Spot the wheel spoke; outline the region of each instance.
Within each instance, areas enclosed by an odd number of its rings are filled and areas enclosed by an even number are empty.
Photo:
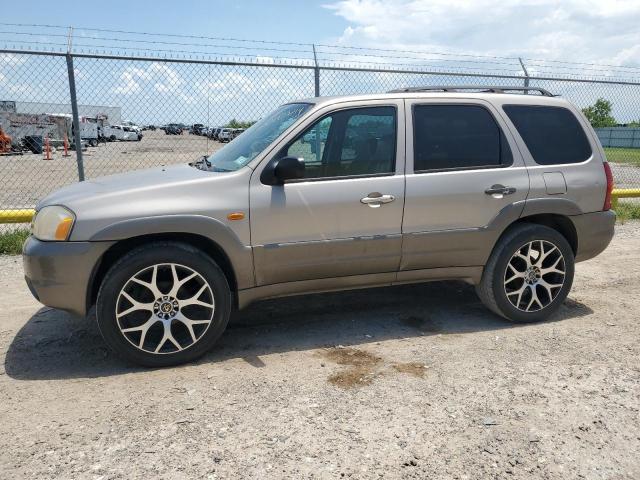
[[[163,322],[164,329],[164,333],[162,338],[159,342],[154,352],[154,353],[158,353],[168,340],[170,342],[180,351],[184,349],[182,347],[173,336],[171,329],[171,322]]]
[[[519,278],[524,278],[525,274],[526,273],[522,271],[518,271],[510,262],[507,267],[513,272],[513,274],[510,278],[505,280],[505,285],[506,285]]]
[[[207,324],[211,323],[211,320],[192,320],[187,317],[182,313],[180,313],[174,318],[184,324],[188,330],[194,342],[196,341],[196,337],[194,329],[193,330],[194,325],[198,325]]]
[[[145,339],[146,339],[146,335],[150,327],[158,321],[160,320],[153,316],[143,324],[137,327],[133,327],[127,328],[120,330],[124,333],[127,333],[139,331],[141,332],[141,336],[138,345],[139,349],[143,347]]]
[[[173,286],[171,290],[168,294],[169,296],[176,297],[181,287],[189,281],[198,276],[198,273],[194,272],[187,276],[181,280],[178,279],[177,272],[174,265],[172,265]]]
[[[542,267],[542,264],[545,259],[552,253],[556,251],[560,252],[554,244],[546,253],[542,248],[543,248],[541,243],[541,245],[541,255],[539,261],[537,262],[537,266]],[[558,260],[563,257],[559,256]]]
[[[214,304],[206,302],[199,300],[200,297],[208,287],[205,283],[198,291],[198,292],[191,297],[183,300],[178,300],[181,308],[192,305],[197,305],[209,308],[214,308]]]
[[[532,259],[533,245],[534,242],[530,242],[528,246],[527,258],[528,260],[528,266],[533,265],[533,262],[530,260]]]
[[[563,286],[563,283],[557,284],[551,284],[542,279],[538,280],[538,285],[542,286],[547,291],[550,300],[554,298],[553,292],[552,294],[553,289],[560,288]]]
[[[549,273],[556,273],[564,275],[565,274],[564,270],[561,270],[557,268],[558,265],[563,258],[562,256],[559,256],[554,263],[554,264],[549,267],[545,268],[541,268],[541,275],[543,276]]]
[[[133,298],[126,292],[122,290],[121,294],[124,298],[132,304],[132,306],[126,310],[117,314],[117,318],[119,318],[129,314],[135,311],[153,311],[153,303],[143,303],[138,301]]]
[[[531,311],[531,308],[535,302],[539,307],[540,309],[543,308],[543,307],[538,297],[536,287],[535,285],[529,285],[529,288],[531,292],[531,298],[528,305],[527,306],[526,311]]]
[[[508,293],[507,294],[508,297],[514,295],[518,295],[516,302],[514,304],[518,309],[520,304],[521,303],[523,294],[525,291],[528,285],[524,283],[521,288],[512,292]]]
[[[160,297],[162,294],[159,289],[157,285],[157,277],[158,265],[154,265],[152,272],[152,277],[150,282],[145,282],[135,276],[130,280],[141,285],[149,289],[156,298]]]

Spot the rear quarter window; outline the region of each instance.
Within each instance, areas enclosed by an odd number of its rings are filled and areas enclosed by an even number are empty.
[[[590,158],[592,151],[590,144],[582,127],[575,116],[569,109],[561,107],[526,105],[505,105],[503,109],[514,125],[525,143],[535,162],[542,165],[580,163]]]

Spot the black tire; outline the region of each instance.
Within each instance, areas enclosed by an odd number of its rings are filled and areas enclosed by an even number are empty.
[[[130,362],[149,367],[162,367],[176,365],[195,360],[210,350],[225,330],[228,322],[231,308],[231,295],[229,285],[223,272],[214,261],[201,251],[188,245],[176,242],[155,242],[137,248],[120,258],[108,271],[100,287],[97,300],[96,311],[98,327],[107,345],[119,356]],[[132,344],[120,330],[116,316],[117,303],[121,291],[133,276],[147,268],[158,264],[176,264],[192,270],[208,283],[213,299],[214,306],[211,320],[206,329],[196,341],[182,350],[171,353],[156,353],[145,351]],[[151,317],[155,318],[155,313],[151,313]]]
[[[498,315],[513,322],[526,323],[543,321],[558,310],[566,298],[571,288],[573,280],[575,267],[574,253],[566,238],[556,230],[542,225],[527,223],[523,223],[510,228],[498,241],[484,269],[480,284],[476,286],[477,293],[484,305]],[[564,276],[555,278],[562,278],[562,286],[557,290],[552,290],[554,297],[548,294],[548,290],[536,286],[525,288],[525,291],[535,288],[541,298],[541,302],[552,300],[539,309],[531,311],[522,311],[527,298],[520,304],[521,308],[517,308],[508,297],[505,285],[508,266],[516,252],[532,241],[537,240],[547,242],[557,248],[563,256]],[[519,298],[517,294],[511,293],[511,298],[515,298],[515,302],[519,304]],[[553,273],[544,275],[558,275]],[[523,278],[522,285],[526,282]]]

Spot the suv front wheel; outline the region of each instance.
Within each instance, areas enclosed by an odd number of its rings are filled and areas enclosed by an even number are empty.
[[[484,304],[495,313],[514,322],[534,322],[546,319],[557,310],[567,297],[572,285],[574,273],[574,254],[565,237],[555,230],[545,226],[534,224],[522,224],[514,227],[498,241],[484,270],[481,282],[476,288],[478,295]]]
[[[106,343],[119,355],[132,362],[146,366],[157,367],[175,365],[193,360],[207,352],[222,334],[227,325],[231,306],[230,290],[225,275],[212,259],[202,252],[186,244],[167,242],[163,243],[157,242],[134,249],[116,262],[108,271],[99,290],[96,309],[98,325]]]

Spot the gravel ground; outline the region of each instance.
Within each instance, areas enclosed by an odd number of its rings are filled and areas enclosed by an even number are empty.
[[[93,323],[42,307],[31,298],[23,282],[19,257],[0,257],[0,406],[0,478],[449,478],[640,479],[640,325],[640,222],[620,226],[612,245],[602,256],[579,265],[571,297],[552,321],[534,325],[511,325],[491,315],[480,304],[471,287],[460,283],[436,283],[289,298],[259,303],[238,314],[217,348],[197,363],[177,368],[145,370],[125,365],[106,350]]]

